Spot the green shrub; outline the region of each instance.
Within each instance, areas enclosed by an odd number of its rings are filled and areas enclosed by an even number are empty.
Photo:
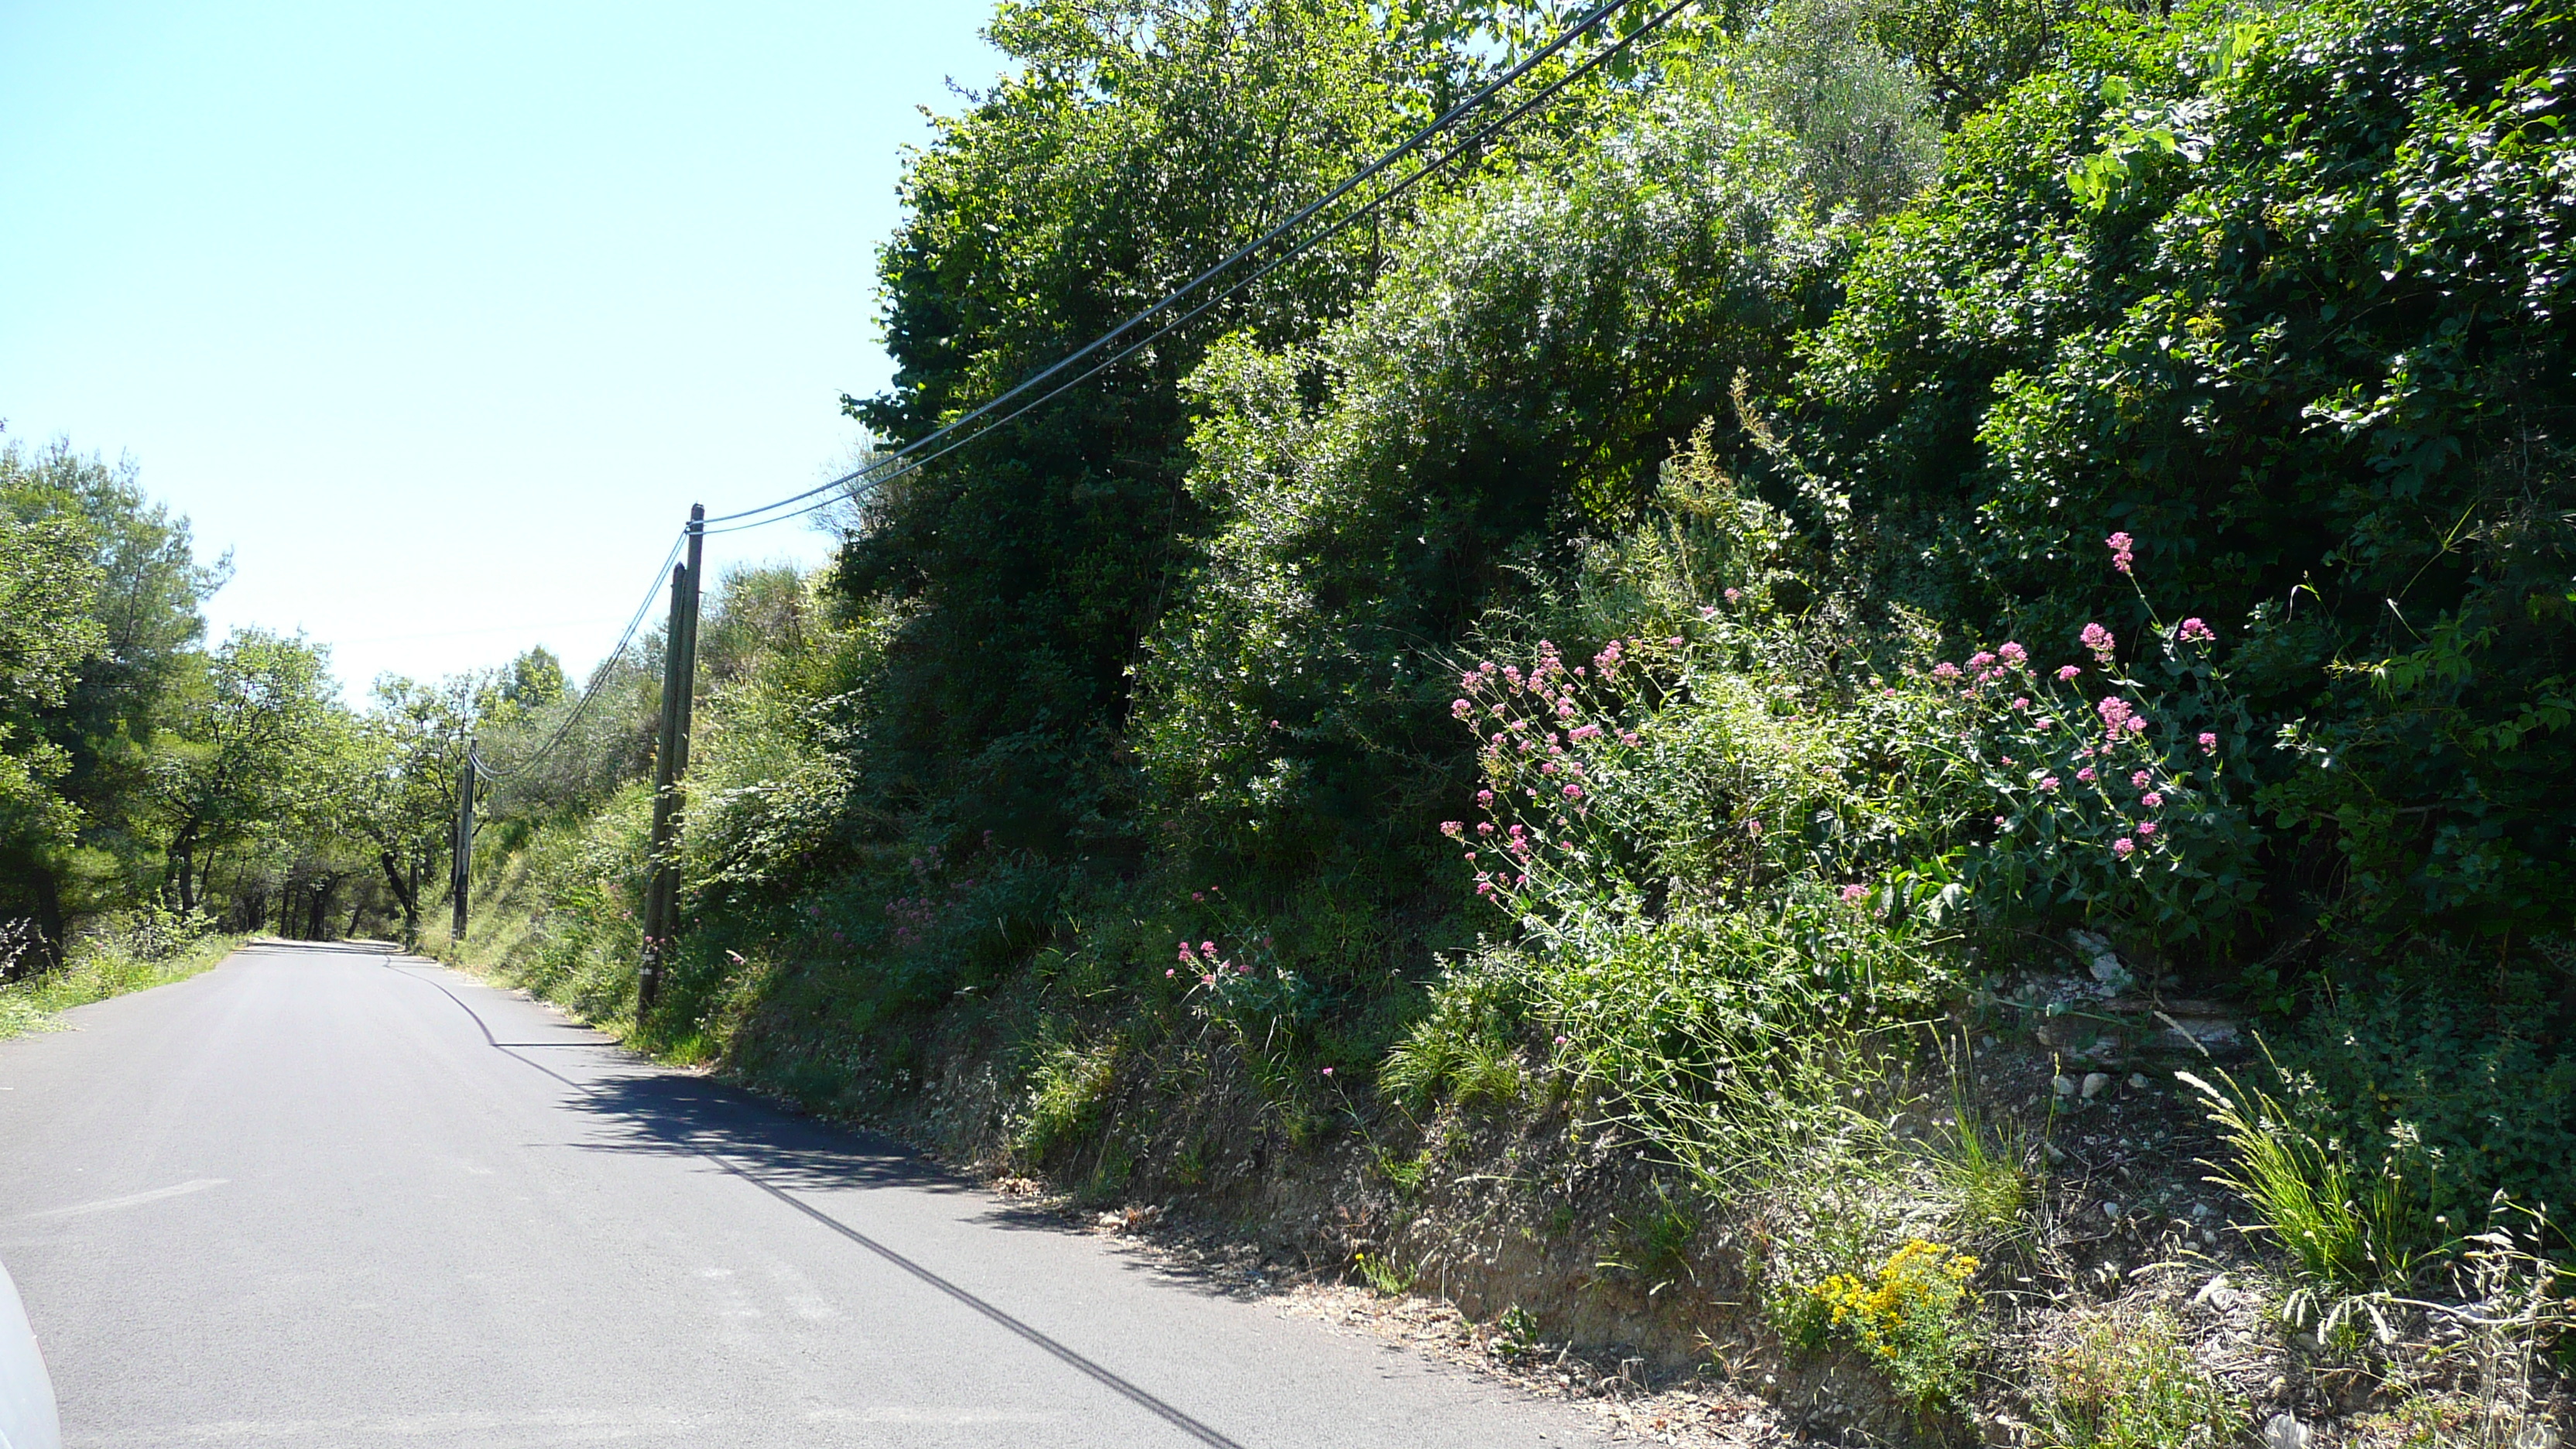
[[[2482,971],[2451,955],[2447,969],[2426,964],[2339,995],[2287,1030],[2275,1045],[2290,1106],[2318,1135],[2352,1144],[2382,1144],[2416,1162],[2429,1207],[2457,1226],[2479,1221],[2496,1190],[2554,1208],[2576,1202],[2576,1046],[2568,1040],[2565,1007],[2550,998],[2567,978],[2562,968]]]
[[[1957,1403],[1968,1388],[1968,1366],[1983,1345],[1982,1329],[1976,1317],[1977,1295],[1967,1286],[1979,1267],[1978,1260],[1920,1238],[1909,1241],[1872,1271],[1834,1274],[1806,1289],[1815,1306],[1815,1332],[1825,1340],[1846,1343],[1862,1351],[1883,1370],[1900,1393],[1919,1410],[1932,1413]]]

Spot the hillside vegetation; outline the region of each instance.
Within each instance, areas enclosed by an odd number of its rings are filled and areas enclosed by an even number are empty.
[[[1379,1285],[1446,1284],[1498,1356],[1623,1341],[1766,1395],[1818,1433],[2083,1445],[2234,1443],[2284,1414],[2362,1443],[2543,1444],[2561,1210],[2576,1196],[2576,875],[2576,577],[2567,438],[2576,391],[2576,15],[2543,3],[2395,0],[2152,7],[1780,0],[1685,13],[1425,185],[1085,387],[851,500],[831,568],[737,571],[706,607],[676,972],[653,1013],[635,1012],[653,665],[628,660],[596,725],[502,798],[483,849],[513,911],[483,958],[650,1046],[1115,1206],[1179,1204]],[[893,387],[846,405],[888,447],[922,436],[1144,306],[1338,181],[1559,22],[1519,9],[1011,0],[990,29],[1017,69],[946,114],[906,170],[904,227],[878,254]],[[486,727],[496,756],[536,742],[560,701]]]

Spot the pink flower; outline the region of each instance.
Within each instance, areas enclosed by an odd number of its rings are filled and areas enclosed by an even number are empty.
[[[1562,1034],[1554,1036],[1553,1041],[1555,1045],[1562,1046],[1568,1044],[1570,1038]]]
[[[2042,731],[2051,730],[2057,721],[2050,717],[2041,717],[2035,721],[2035,727]]]
[[[1176,976],[1176,968],[1167,968],[1165,973],[1166,979]]]
[[[1675,648],[1679,648],[1684,646],[1686,642],[1685,637],[1676,635],[1671,637],[1666,641],[1669,646]]]
[[[1759,818],[1748,821],[1748,832],[1758,837],[1762,833],[1763,827]]]
[[[1464,720],[1470,717],[1473,711],[1473,705],[1465,698],[1454,699],[1451,709],[1454,718]]]
[[[2163,796],[2158,792],[2151,791],[2141,796],[2141,804],[2145,807],[2151,809],[2160,809],[2164,802]]]
[[[1729,603],[1735,603],[1740,601],[1741,595],[1740,589],[1734,588],[1724,589],[1724,596]]]
[[[1968,666],[1971,670],[1983,671],[1993,666],[1997,660],[1997,656],[1990,652],[1981,651],[1969,657]]]
[[[1200,948],[1201,952],[1204,957],[1211,960],[1215,959],[1217,955],[1217,949],[1213,941],[1202,941]]]
[[[1552,761],[1542,763],[1540,768],[1543,775],[1552,775],[1558,772],[1558,766]]]
[[[1202,985],[1212,987],[1216,984],[1217,977],[1213,974],[1202,974],[1199,979]]]
[[[2080,639],[2084,646],[2106,665],[2116,646],[2115,638],[2108,629],[2096,622],[2088,622],[2080,633]]]
[[[2053,793],[2059,790],[2061,782],[2058,777],[2052,775],[2043,778],[2039,785],[2043,791]]]
[[[1334,1068],[1328,1066],[1321,1068],[1321,1076],[1330,1077],[1334,1074]]]
[[[2125,858],[2135,851],[2135,842],[2128,837],[2124,836],[2113,841],[2111,848],[2115,854]]]
[[[1995,825],[2000,828],[2006,825],[2006,817],[2002,815],[1998,815],[1992,818]]]
[[[1718,610],[1716,606],[1708,605],[1699,607],[1699,615],[1705,621],[1713,619]]]
[[[1584,793],[1580,785],[1569,783],[1564,786],[1562,791],[1564,798],[1570,801],[1583,799]]]
[[[2061,667],[2056,673],[2057,679],[2062,682],[2070,682],[2077,678],[2082,672],[2078,666],[2070,664]]]
[[[1481,836],[1492,836],[1495,828],[1491,821],[1478,822],[1476,829]]]
[[[2125,575],[2133,573],[2134,541],[2127,532],[2114,532],[2104,542],[2113,552],[2114,568]]]
[[[1194,903],[1201,903],[1205,901],[1205,896],[1204,892],[1194,891],[1191,897]]]
[[[1489,807],[1493,804],[1495,797],[1494,793],[1490,788],[1478,790],[1475,800],[1481,806]]]
[[[2218,737],[2212,732],[2203,732],[2198,737],[2198,742],[2203,751],[2209,753],[2214,753],[2218,742]]]
[[[2183,621],[2178,630],[2181,639],[2187,642],[2215,642],[2215,631],[2197,616]]]
[[[2077,778],[2083,782],[2089,783],[2097,779],[2096,770],[2089,765],[2077,771]]]
[[[2135,827],[2136,833],[2141,836],[2152,836],[2158,831],[2158,824],[2153,821],[2139,822]]]
[[[1870,892],[1866,885],[1858,884],[1846,884],[1841,889],[1841,898],[1846,902],[1855,902],[1866,898]]]
[[[2116,696],[2106,696],[2096,705],[2096,711],[2107,731],[2116,733],[2132,719],[2133,708],[2127,701]]]
[[[1529,879],[1526,873],[1520,873],[1515,875],[1515,883],[1516,887],[1526,888]]]
[[[1936,664],[1931,672],[1934,678],[1946,681],[1956,680],[1960,674],[1959,666],[1946,661]]]
[[[2143,717],[2133,716],[2125,721],[2125,729],[2131,733],[2141,733],[2147,728],[2147,724]]]
[[[2133,773],[2131,780],[2132,788],[2142,790],[2146,789],[2152,778],[2151,772],[2144,770],[2140,770]]]
[[[2027,650],[2016,642],[2007,641],[1999,647],[1998,653],[2003,662],[2009,666],[2017,669],[2026,667],[2028,659]]]
[[[1439,827],[1442,834],[1451,838],[1458,838],[1462,836],[1464,827],[1462,822],[1456,821],[1443,821]]]
[[[1624,745],[1634,747],[1640,744],[1640,737],[1637,733],[1630,731],[1624,731],[1618,736]]]
[[[2025,697],[2016,697],[2010,703],[2010,708],[2017,712],[2026,711],[2030,701]]]

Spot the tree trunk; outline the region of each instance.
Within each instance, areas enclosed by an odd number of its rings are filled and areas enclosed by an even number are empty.
[[[415,872],[412,884],[407,885],[394,853],[390,848],[379,851],[379,861],[389,887],[405,918],[406,944],[417,937],[418,909]]]
[[[330,902],[337,883],[336,876],[325,875],[316,885],[310,905],[309,916],[309,929],[306,940],[323,940]]]
[[[35,900],[37,924],[41,937],[35,948],[40,970],[50,970],[62,964],[65,926],[60,901],[58,880],[49,867],[39,861],[31,864],[29,878]]]
[[[195,901],[195,875],[193,864],[194,828],[182,833],[174,843],[176,862],[175,878],[180,890],[180,910],[193,912]]]

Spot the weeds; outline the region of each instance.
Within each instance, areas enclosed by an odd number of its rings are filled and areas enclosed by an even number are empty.
[[[2161,1307],[2134,1313],[2115,1308],[2081,1315],[2059,1347],[2040,1358],[2033,1400],[2038,1444],[2047,1449],[2209,1449],[2232,1443],[2236,1429],[2247,1420],[2247,1406],[2194,1362],[2180,1324]]]
[[[1701,1227],[1698,1217],[1673,1199],[1659,1185],[1654,1206],[1634,1220],[1614,1219],[1615,1249],[1596,1266],[1622,1271],[1647,1284],[1649,1297],[1676,1283],[1697,1280],[1690,1256]]]
[[[1400,1270],[1384,1257],[1371,1255],[1363,1251],[1355,1254],[1354,1265],[1365,1283],[1380,1296],[1390,1298],[1399,1297],[1409,1291],[1415,1279],[1411,1272]]]
[[[1076,1137],[1090,1127],[1114,1082],[1119,1053],[1117,1040],[1111,1039],[1087,1051],[1065,1042],[1042,1047],[1032,1072],[1026,1110],[1014,1136],[1013,1146],[1025,1155],[1040,1155],[1059,1142]]]

